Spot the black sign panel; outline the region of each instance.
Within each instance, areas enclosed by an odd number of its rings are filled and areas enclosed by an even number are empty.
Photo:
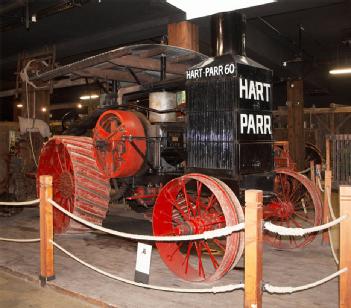
[[[239,161],[240,163],[239,168],[240,174],[250,174],[268,172],[273,170],[273,158],[272,143],[267,143],[261,142],[263,143],[239,143]]]
[[[261,110],[272,111],[272,72],[268,70],[257,67],[248,66],[246,65],[238,64],[238,83],[237,87],[238,91],[237,96],[238,102],[238,107],[241,109],[249,109],[258,111]]]

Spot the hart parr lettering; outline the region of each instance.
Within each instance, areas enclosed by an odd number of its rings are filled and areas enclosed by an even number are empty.
[[[242,98],[261,101],[270,102],[271,97],[271,84],[262,82],[245,79],[239,78],[239,92],[240,98]]]
[[[187,80],[194,79],[202,78],[202,74],[203,68],[197,68],[199,69],[194,69],[186,71],[186,78]]]
[[[272,134],[271,120],[271,116],[269,115],[265,115],[245,114],[240,114],[240,133],[243,134],[258,134],[256,135],[262,134],[260,135]]]
[[[227,75],[231,75],[235,73],[235,64],[233,63],[229,63],[224,65],[210,66],[204,68],[200,68],[189,70],[186,73],[186,79],[188,80],[192,79],[196,79],[204,77],[206,78],[209,77],[214,77]]]

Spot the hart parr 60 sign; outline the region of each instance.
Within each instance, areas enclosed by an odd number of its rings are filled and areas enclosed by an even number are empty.
[[[211,66],[189,70],[186,73],[186,79],[188,80],[201,78],[216,77],[228,75],[233,75],[236,71],[234,63],[230,63],[226,64],[222,64],[214,66]]]

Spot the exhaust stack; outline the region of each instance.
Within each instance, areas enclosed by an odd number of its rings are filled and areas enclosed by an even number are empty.
[[[230,53],[234,55],[239,55],[246,56],[245,49],[246,21],[246,17],[242,14],[237,12],[225,12],[223,13],[219,13],[211,16],[211,42],[213,55],[214,57],[219,56]]]

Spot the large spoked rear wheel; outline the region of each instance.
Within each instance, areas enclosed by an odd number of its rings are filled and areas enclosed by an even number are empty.
[[[153,231],[155,236],[199,234],[208,231],[234,225],[244,220],[243,212],[238,200],[232,191],[226,184],[215,178],[200,174],[188,174],[167,183],[161,190],[155,204],[153,214]],[[235,266],[243,253],[243,232],[236,232],[226,237],[206,240],[179,242],[160,242],[156,243],[160,256],[171,271],[182,279],[189,281],[203,281],[210,282],[219,279]]]
[[[48,141],[44,146],[40,155],[38,170],[38,179],[40,175],[52,175],[53,179],[53,200],[61,206],[72,213],[90,222],[101,225],[105,217],[108,210],[110,185],[109,180],[97,167],[93,154],[93,148],[92,139],[88,137],[64,136],[55,136]],[[88,229],[54,208],[53,227],[56,234],[67,232],[77,232],[87,231]]]
[[[298,173],[288,169],[277,169],[274,184],[274,191],[276,195],[274,199],[269,204],[264,207],[264,219],[268,220],[277,225],[292,228],[307,228],[320,225],[322,222],[322,205],[320,195],[317,187],[306,177]],[[307,234],[301,237],[289,236],[283,236],[267,231],[264,236],[265,242],[279,249],[291,249],[304,247],[313,241],[316,236],[316,233]]]

